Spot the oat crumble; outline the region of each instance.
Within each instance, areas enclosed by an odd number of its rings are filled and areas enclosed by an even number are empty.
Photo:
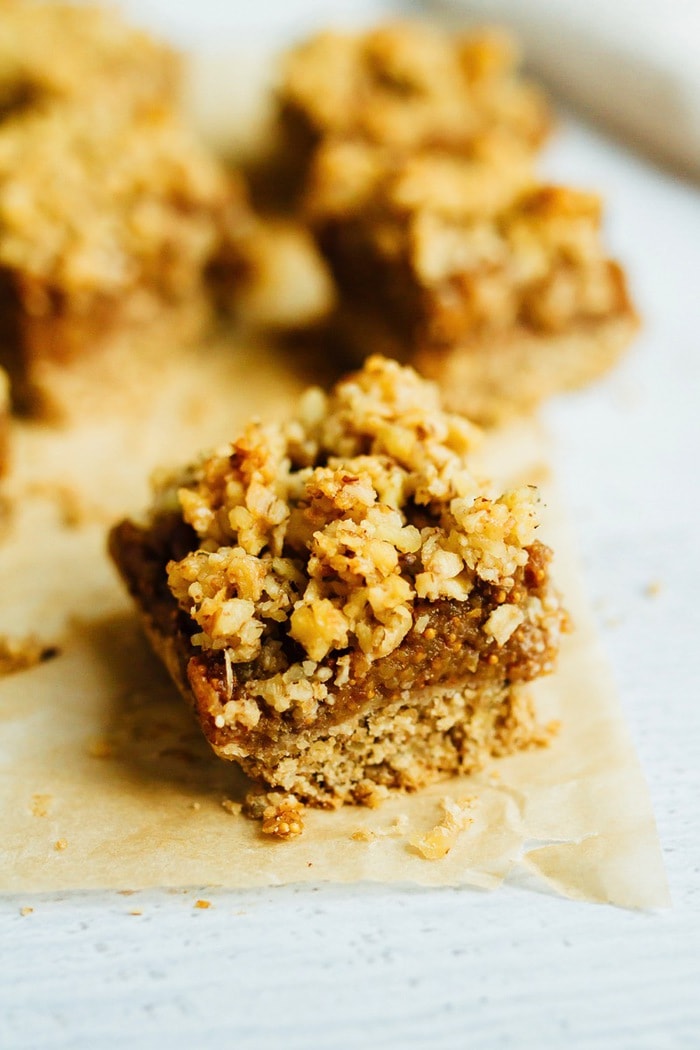
[[[279,92],[280,130],[292,181],[301,186],[316,147],[327,141],[356,140],[383,145],[396,154],[428,147],[458,154],[470,151],[475,140],[485,131],[497,131],[525,150],[533,152],[546,137],[551,123],[549,109],[541,93],[518,74],[518,53],[512,38],[505,31],[481,30],[465,34],[448,34],[424,23],[390,23],[356,35],[325,31],[300,44],[284,58]]]

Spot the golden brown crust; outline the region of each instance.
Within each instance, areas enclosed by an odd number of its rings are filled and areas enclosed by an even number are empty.
[[[237,231],[249,221],[243,186],[214,159],[187,128],[175,101],[180,62],[172,53],[110,15],[61,5],[19,4],[11,7],[0,38],[0,96],[27,87],[27,104],[6,108],[0,123],[0,296],[3,332],[1,359],[18,383],[18,401],[27,401],[27,390],[42,384],[42,360],[65,362],[106,342],[116,331],[146,324],[161,312],[205,296],[208,268],[232,251]]]
[[[322,805],[361,799],[369,784],[414,787],[446,772],[469,767],[523,732],[508,713],[519,709],[518,685],[552,669],[565,619],[548,575],[549,552],[533,538],[536,518],[530,489],[494,496],[468,469],[468,450],[476,435],[468,423],[440,411],[433,388],[410,370],[374,357],[361,372],[340,383],[327,399],[317,390],[303,397],[298,418],[285,425],[249,428],[238,441],[162,482],[149,524],[122,523],[112,534],[111,553],[145,616],[149,633],[180,687],[190,696],[205,734],[219,755],[236,760],[254,778]],[[452,728],[441,747],[439,723]]]
[[[415,353],[411,361],[420,372],[440,385],[445,406],[455,412],[461,412],[485,426],[499,425],[518,415],[531,413],[548,397],[586,385],[615,365],[638,331],[639,323],[634,309],[629,305],[618,316],[606,321],[582,323],[571,331],[549,334],[536,332],[522,325],[500,333],[485,333],[440,350],[426,349]],[[377,314],[361,313],[349,307],[335,312],[326,327],[328,342],[342,349],[348,361],[362,361],[368,345],[380,353],[400,359],[406,359],[407,348],[393,327]]]
[[[356,356],[378,349],[411,363],[443,385],[449,406],[487,423],[533,407],[551,393],[587,382],[611,365],[636,331],[637,321],[620,267],[606,257],[600,233],[601,205],[596,196],[567,188],[537,185],[527,160],[522,163],[503,142],[488,136],[470,157],[457,159],[426,151],[396,162],[382,150],[355,143],[328,146],[318,152],[306,207],[337,283],[339,304],[333,324]]]

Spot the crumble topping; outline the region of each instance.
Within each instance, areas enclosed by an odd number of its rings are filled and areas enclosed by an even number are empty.
[[[577,318],[604,318],[619,308],[622,283],[619,271],[606,257],[601,237],[601,204],[597,195],[562,187],[536,185],[529,157],[496,134],[481,137],[469,156],[457,157],[424,150],[396,163],[384,149],[358,142],[329,143],[318,150],[307,189],[306,210],[342,289],[366,303],[379,298],[403,312],[423,311],[424,336],[438,343],[452,343],[478,328],[509,329],[518,321],[537,331],[562,332]],[[367,271],[376,276],[368,283]]]
[[[518,53],[511,38],[505,33],[486,30],[454,36],[420,23],[394,23],[357,35],[323,32],[301,44],[288,55],[283,70],[281,98],[287,109],[304,120],[317,137],[357,136],[403,149],[430,144],[459,149],[467,147],[483,127],[498,127],[534,148],[544,137],[549,127],[548,111],[540,93],[517,75]]]
[[[502,494],[493,493],[469,468],[468,456],[480,433],[469,421],[441,410],[436,387],[398,363],[375,356],[356,374],[340,382],[329,395],[313,388],[302,397],[297,416],[284,424],[251,424],[235,442],[207,456],[179,476],[160,479],[155,513],[178,512],[197,536],[198,548],[168,564],[168,584],[172,594],[198,627],[191,644],[205,651],[223,650],[228,700],[218,717],[222,726],[235,722],[252,730],[261,718],[260,700],[279,713],[292,709],[305,721],[313,718],[320,703],[334,704],[333,691],[349,680],[351,654],[360,654],[367,665],[396,650],[416,622],[426,638],[425,603],[445,598],[466,604],[476,584],[495,586],[499,604],[523,600],[513,577],[527,564],[537,525],[536,491],[529,487]],[[541,600],[533,595],[522,613],[493,615],[483,625],[485,647],[493,637],[501,644],[530,613],[542,617]]]
[[[503,210],[517,197],[536,183],[532,158],[520,145],[492,130],[480,135],[463,156],[433,149],[419,149],[397,160],[390,149],[358,140],[328,141],[323,143],[316,152],[310,172],[304,204],[309,221],[316,225],[333,218],[347,218],[365,212],[380,218],[386,215],[407,217],[423,208],[446,218],[458,220],[489,217]]]
[[[23,275],[26,282],[35,279],[58,287],[76,303],[96,290],[113,296],[144,281],[177,296],[187,292],[217,249],[232,187],[218,163],[204,150],[175,113],[156,104],[133,114],[113,104],[108,109],[98,100],[83,100],[79,106],[60,105],[0,125],[0,264]],[[33,298],[28,284],[26,309],[41,315],[47,308],[39,285]]]

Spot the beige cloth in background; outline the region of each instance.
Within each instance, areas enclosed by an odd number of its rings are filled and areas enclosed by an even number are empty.
[[[7,492],[14,505],[0,550],[0,578],[4,582],[0,632],[16,637],[31,632],[61,650],[56,658],[0,681],[0,890],[13,891],[203,885],[242,887],[284,883],[355,880],[494,888],[512,871],[529,871],[566,896],[647,909],[669,903],[649,798],[581,591],[576,559],[555,498],[549,495],[543,536],[556,550],[555,571],[577,629],[565,642],[558,673],[533,688],[542,722],[559,719],[563,727],[550,746],[495,762],[479,776],[452,779],[412,796],[395,796],[376,810],[347,807],[335,812],[309,811],[303,836],[284,844],[262,837],[258,825],[235,812],[246,782],[233,766],[215,757],[141,634],[137,618],[104,552],[108,522],[145,504],[147,474],[155,466],[188,458],[197,448],[231,438],[253,410],[266,417],[290,410],[303,381],[288,353],[240,342],[177,355],[166,369],[150,369],[143,361],[129,380],[132,391],[95,411],[77,401],[75,424],[58,430],[33,426],[18,427],[15,468]],[[490,439],[481,455],[484,471],[509,483],[544,479],[542,438],[534,423]],[[444,798],[468,805],[446,838],[452,848],[441,860],[426,860],[413,844],[442,821]]]

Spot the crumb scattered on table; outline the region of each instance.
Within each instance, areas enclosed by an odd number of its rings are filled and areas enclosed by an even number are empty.
[[[203,899],[199,899],[195,901],[194,907],[198,909],[208,909],[212,906],[210,901]]]

